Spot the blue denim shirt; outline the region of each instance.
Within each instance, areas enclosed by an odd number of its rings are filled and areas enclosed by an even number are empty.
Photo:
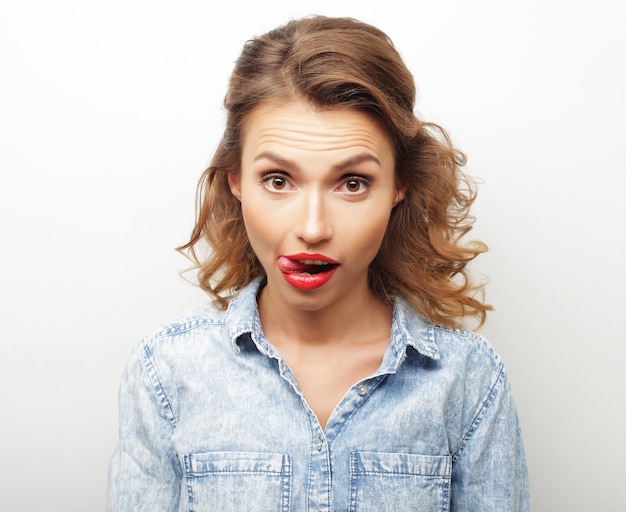
[[[528,487],[525,459],[516,411],[504,366],[487,342],[475,333],[432,326],[419,318],[404,300],[396,300],[391,337],[379,370],[353,386],[335,408],[324,430],[305,399],[289,367],[262,333],[256,299],[259,283],[258,279],[234,297],[225,312],[208,304],[167,325],[137,345],[123,375],[120,392],[120,440],[109,467],[108,511],[239,511],[357,511],[361,512],[406,511],[528,511]]]

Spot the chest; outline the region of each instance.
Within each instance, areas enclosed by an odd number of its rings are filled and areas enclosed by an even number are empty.
[[[236,498],[239,510],[413,510],[417,502],[426,510],[448,510],[444,497],[449,494],[451,463],[445,416],[446,392],[436,397],[432,391],[440,386],[417,382],[403,373],[370,377],[378,368],[356,365],[341,378],[333,378],[330,383],[315,383],[316,378],[324,380],[324,372],[300,374],[300,381],[309,386],[307,394],[289,373],[286,365],[282,367],[273,365],[251,368],[237,368],[238,378],[229,378],[226,386],[217,380],[210,382],[211,392],[207,393],[208,375],[179,387],[178,412],[179,423],[174,441],[186,476],[187,487],[185,495],[192,499],[196,510],[231,510]],[[321,406],[331,410],[326,425],[318,422]],[[326,391],[336,393],[333,400],[314,401]]]
[[[304,398],[324,429],[331,414],[341,400],[353,386],[373,375],[380,367],[388,341],[383,339],[376,343],[373,343],[366,347],[342,347],[338,349],[325,351],[317,349],[295,351],[291,350],[284,350],[285,363],[291,371],[299,388],[303,394]]]

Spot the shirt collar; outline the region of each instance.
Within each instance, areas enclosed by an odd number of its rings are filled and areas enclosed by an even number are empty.
[[[243,288],[235,295],[231,299],[228,306],[226,324],[230,340],[235,351],[240,353],[240,346],[239,342],[242,336],[246,334],[251,335],[253,341],[262,352],[267,354],[270,347],[262,334],[262,329],[258,311],[257,296],[261,286],[265,281],[265,277],[258,277]]]
[[[402,298],[397,298],[394,307],[390,345],[386,353],[381,370],[385,367],[390,371],[394,370],[405,356],[407,347],[411,347],[422,355],[435,360],[439,360],[439,351],[434,338],[434,330],[432,325],[421,319],[407,301]],[[266,355],[274,355],[276,351],[267,341],[264,337],[258,311],[257,296],[260,288],[265,282],[265,277],[258,277],[240,291],[231,299],[228,307],[226,324],[232,345],[236,352],[240,352],[240,340],[243,335],[249,334],[259,350]]]
[[[406,347],[411,347],[422,355],[435,360],[439,359],[439,350],[435,338],[433,325],[422,319],[406,299],[399,297],[395,301],[392,325],[392,334],[390,345],[400,354],[406,353]]]

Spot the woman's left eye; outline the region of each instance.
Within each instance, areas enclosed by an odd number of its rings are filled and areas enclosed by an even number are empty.
[[[340,188],[341,191],[351,194],[355,194],[362,193],[370,186],[370,182],[367,178],[358,176],[353,176],[344,180],[341,185]]]

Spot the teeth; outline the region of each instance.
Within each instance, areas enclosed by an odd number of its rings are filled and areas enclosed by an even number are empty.
[[[324,261],[311,259],[307,259],[303,260],[299,260],[301,263],[309,265],[326,265],[329,263]]]

